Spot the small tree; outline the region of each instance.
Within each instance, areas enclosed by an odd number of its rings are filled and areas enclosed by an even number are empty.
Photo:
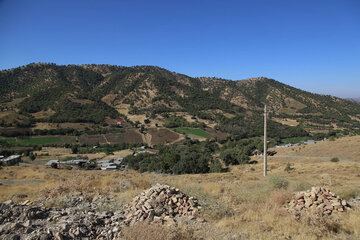
[[[79,150],[78,147],[78,145],[73,145],[71,148],[73,154],[77,154]]]
[[[284,171],[288,172],[288,173],[294,169],[295,168],[292,168],[290,163],[288,162],[284,170]]]
[[[31,152],[29,156],[31,161],[34,161],[36,158],[36,156]]]

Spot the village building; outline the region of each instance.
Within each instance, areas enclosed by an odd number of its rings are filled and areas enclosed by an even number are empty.
[[[303,143],[306,145],[312,145],[317,143],[313,140],[308,140]]]
[[[64,161],[54,160],[50,160],[44,165],[47,166],[54,166],[56,164],[58,167],[60,164],[67,165],[72,165],[81,167],[82,166],[86,164],[87,163],[89,163],[89,160],[81,159],[74,159],[72,160]]]
[[[260,150],[256,149],[252,152],[253,157],[254,156],[261,156],[262,154],[262,152]]]
[[[21,159],[21,155],[13,155],[9,156],[10,157],[0,159],[0,162],[5,165],[9,166],[14,165],[21,162],[22,161]]]
[[[127,165],[123,163],[123,158],[114,158],[116,159],[111,159],[107,160],[97,161],[97,165],[102,169],[100,170],[125,170],[127,169]]]

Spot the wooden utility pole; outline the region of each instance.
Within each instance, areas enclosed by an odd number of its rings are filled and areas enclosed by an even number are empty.
[[[264,151],[263,156],[264,154],[264,176],[267,176],[267,110],[266,105],[265,103],[264,112]]]

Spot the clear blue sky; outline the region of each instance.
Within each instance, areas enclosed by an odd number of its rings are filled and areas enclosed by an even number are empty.
[[[34,62],[51,62],[59,64],[81,64],[88,63],[130,66],[137,65],[155,65],[191,76],[213,76],[236,80],[252,77],[265,76],[308,91],[342,97],[360,97],[360,0],[261,0],[216,1],[202,0],[140,0],[97,1],[87,0],[0,0],[0,69],[7,69]]]

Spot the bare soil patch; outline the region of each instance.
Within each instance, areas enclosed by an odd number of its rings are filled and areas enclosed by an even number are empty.
[[[109,142],[112,143],[119,143],[124,142],[135,143],[139,143],[143,142],[142,135],[135,130],[128,130],[127,128],[123,134],[107,134],[106,136]]]
[[[148,132],[151,136],[151,143],[154,144],[165,144],[170,143],[178,139],[180,136],[179,134],[169,130],[170,129],[164,128],[155,129],[157,128],[152,128],[148,130]]]

